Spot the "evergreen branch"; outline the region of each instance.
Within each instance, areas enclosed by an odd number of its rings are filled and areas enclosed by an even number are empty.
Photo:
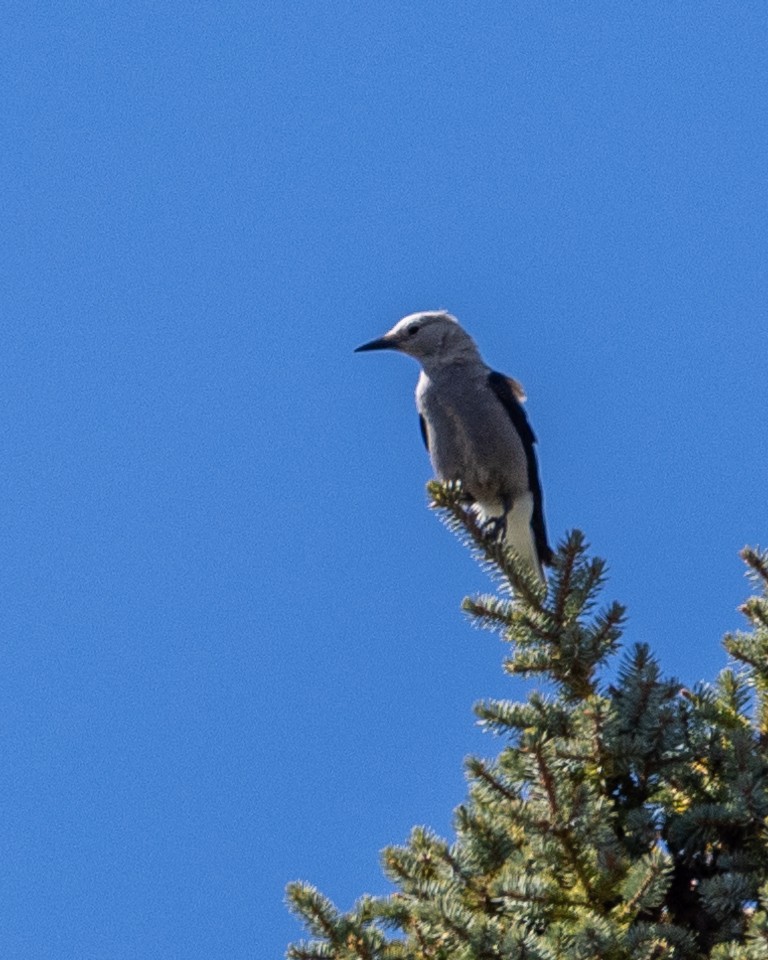
[[[605,581],[605,572],[606,566],[604,561],[599,558],[593,558],[584,568],[583,581],[579,584],[578,595],[580,612],[586,612],[591,608],[594,596]]]
[[[498,734],[516,734],[521,726],[519,710],[521,705],[501,700],[488,700],[474,704],[474,711],[484,728]]]
[[[512,613],[509,624],[509,631],[506,639],[513,641],[518,645],[528,647],[532,646],[537,642],[546,644],[555,649],[562,638],[563,631],[552,622],[545,612],[540,611],[524,610],[517,608]]]
[[[656,907],[661,903],[671,883],[673,864],[670,856],[657,847],[633,864],[622,883],[622,895],[625,901],[616,908],[617,916],[623,920],[634,918],[640,913]]]
[[[527,893],[502,887],[494,892],[496,897],[516,902],[547,907],[552,907],[556,902],[551,891],[540,894]],[[562,897],[559,903],[564,906],[573,907],[582,907],[589,908],[591,905],[588,900],[576,897]]]
[[[596,654],[601,653],[601,659],[615,650],[621,635],[621,631],[626,621],[626,608],[615,601],[608,609],[596,618],[592,640],[592,645]]]
[[[512,606],[509,601],[487,595],[483,595],[475,598],[465,598],[462,604],[462,610],[475,620],[476,625],[488,629],[497,629],[501,626],[508,627],[512,614]]]
[[[725,636],[723,640],[723,645],[730,656],[750,667],[756,680],[768,680],[768,635],[764,638],[758,635],[752,635],[740,633],[732,633]]]
[[[468,879],[467,873],[456,858],[451,852],[450,848],[446,847],[443,853],[443,860],[449,867],[457,879],[464,881]]]
[[[288,885],[286,892],[287,900],[291,910],[299,914],[312,932],[316,935],[324,937],[331,943],[337,943],[341,937],[339,929],[342,918],[330,900],[319,892],[316,888],[309,884],[296,882]]]
[[[701,955],[697,948],[695,940],[687,930],[680,926],[666,922],[656,922],[638,921],[627,931],[626,940],[627,956],[637,960],[674,960],[681,957],[699,959]],[[644,955],[637,953],[642,949],[647,951]]]
[[[410,918],[410,898],[398,893],[385,897],[376,897],[369,895],[362,896],[356,906],[356,913],[359,920],[363,923],[370,923],[377,921],[383,925],[402,929],[408,922]]]
[[[300,941],[289,946],[286,952],[286,957],[290,960],[330,960],[334,955],[330,944],[320,941]]]
[[[552,833],[558,837],[578,878],[584,893],[591,899],[591,885],[581,862],[574,840],[573,832],[563,826],[555,782],[555,778],[547,763],[542,745],[538,743],[532,747],[532,752],[537,764],[539,775],[539,781],[544,788],[550,810]]]
[[[749,618],[752,623],[757,627],[768,629],[768,604],[764,598],[756,597],[751,597],[743,604],[739,608],[742,613]]]
[[[728,917],[743,911],[743,907],[746,902],[755,898],[756,894],[754,880],[746,875],[734,872],[727,872],[716,876],[703,879],[699,885],[699,892],[704,906],[713,917],[720,922],[725,921]]]
[[[768,551],[760,551],[757,549],[745,546],[740,552],[741,557],[759,581],[762,581],[765,590],[768,592]]]
[[[489,786],[493,790],[502,796],[507,800],[516,803],[519,801],[519,797],[505,786],[498,778],[494,777],[485,764],[478,758],[470,757],[467,761],[467,765],[468,773],[473,777],[480,780]]]
[[[723,669],[717,679],[718,704],[722,706],[733,719],[735,725],[749,729],[749,719],[746,715],[746,710],[749,700],[749,693],[744,678],[730,669]]]
[[[554,611],[555,620],[559,626],[565,622],[565,611],[570,594],[575,565],[584,550],[584,535],[576,529],[569,536],[556,555],[555,562],[555,567],[557,574],[557,581],[555,594]]]
[[[515,703],[504,700],[493,700],[481,701],[474,706],[474,711],[484,728],[498,734],[505,734],[516,737],[524,730],[535,729],[543,735],[552,736],[566,736],[570,727],[570,712],[560,704],[546,700],[533,692],[526,703]]]
[[[544,651],[518,651],[504,661],[504,669],[508,674],[525,676],[533,674],[544,674],[551,673],[551,660]]]

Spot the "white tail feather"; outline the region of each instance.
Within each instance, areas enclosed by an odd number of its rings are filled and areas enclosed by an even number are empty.
[[[529,493],[518,497],[506,515],[505,543],[518,554],[522,561],[529,565],[541,582],[546,582],[539,560],[531,524],[533,509],[533,496]],[[479,521],[484,522],[500,519],[504,514],[504,505],[499,501],[485,502],[474,505]]]

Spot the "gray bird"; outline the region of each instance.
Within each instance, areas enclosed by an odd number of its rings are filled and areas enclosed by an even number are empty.
[[[519,382],[491,370],[482,359],[476,345],[453,316],[440,310],[407,315],[383,336],[357,348],[355,352],[385,349],[397,350],[416,359],[422,368],[415,392],[422,436],[437,477],[443,481],[460,480],[481,522],[494,525],[509,545],[543,582],[542,565],[551,563],[552,553],[547,540],[535,448],[536,439],[522,406],[526,396]]]

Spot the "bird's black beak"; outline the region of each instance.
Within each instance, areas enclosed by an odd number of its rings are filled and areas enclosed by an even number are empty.
[[[386,349],[395,349],[395,344],[393,340],[386,337],[382,337],[364,344],[356,348],[353,352],[361,352]]]

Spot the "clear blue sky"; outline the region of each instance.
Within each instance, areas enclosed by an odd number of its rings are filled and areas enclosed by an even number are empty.
[[[465,551],[424,507],[429,468],[412,407],[416,365],[399,356],[351,353],[411,310],[448,307],[476,337],[488,362],[525,383],[540,453],[551,539],[578,525],[612,568],[606,596],[629,604],[628,642],[648,641],[684,682],[713,676],[724,662],[719,636],[742,623],[735,607],[748,593],[737,549],[768,540],[766,413],[768,406],[768,22],[764,3],[655,2],[317,3],[94,3],[12,3],[3,16],[1,351],[2,441],[0,747],[2,960],[127,960],[277,957],[302,932],[281,904],[286,881],[307,878],[346,907],[361,892],[383,892],[377,852],[422,822],[449,834],[452,808],[464,798],[462,757],[499,749],[474,728],[471,705],[482,696],[523,696],[526,688],[502,676],[503,644],[467,626],[458,603],[488,584]]]

